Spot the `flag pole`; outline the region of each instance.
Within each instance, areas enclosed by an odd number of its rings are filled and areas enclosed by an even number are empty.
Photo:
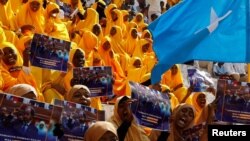
[[[246,58],[247,56],[247,61],[249,61],[250,54],[249,53],[250,47],[249,38],[250,38],[249,34],[250,28],[249,29],[250,19],[250,13],[249,15],[250,9],[250,0],[247,0],[246,3],[246,37],[247,35],[246,40],[246,46],[247,54]],[[248,79],[247,77],[247,82],[250,82],[250,74],[249,76],[250,70],[250,63],[248,63],[247,66],[247,73]]]

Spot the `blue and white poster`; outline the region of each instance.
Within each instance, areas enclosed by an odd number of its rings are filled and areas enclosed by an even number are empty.
[[[160,130],[165,131],[169,130],[169,118],[171,113],[170,110],[170,103],[169,98],[167,94],[163,94],[158,91],[149,88],[134,82],[130,82],[130,84],[132,92],[132,99],[137,100],[131,104],[131,108],[133,113],[136,117],[140,125],[156,129],[156,130]]]
[[[220,121],[235,123],[237,123],[250,124],[250,92],[249,94],[250,87],[250,83],[234,81],[232,80],[224,80],[220,79],[219,81],[218,79],[217,89],[217,93],[216,97],[218,100],[218,102],[216,110],[216,119]]]
[[[89,127],[90,126],[97,121],[104,121],[105,119],[105,115],[104,111],[99,111],[93,108],[79,104],[67,101],[64,101],[56,99],[54,101],[54,105],[61,106],[63,107],[63,112],[61,116],[61,122],[64,132],[64,136],[59,140],[72,141],[70,140],[78,141],[82,141],[84,137],[84,135],[86,131]]]
[[[182,136],[183,137],[185,141],[199,141],[201,136],[203,133],[203,132],[207,131],[205,130],[206,128],[206,122],[203,122],[203,123],[196,125],[194,125],[194,126],[183,131]]]
[[[84,67],[74,68],[73,73],[73,77],[72,81],[73,85],[77,84],[81,84],[87,86],[90,90],[91,94],[90,97],[96,97],[113,95],[113,87],[112,80],[113,78],[112,71],[111,67],[107,66],[102,66],[100,67]]]
[[[195,92],[203,92],[207,90],[207,88],[212,87],[213,87],[213,83],[212,79],[209,78],[206,74],[206,72],[198,70],[199,69],[189,69],[187,70],[188,72],[188,79],[190,83],[190,87],[191,85],[195,88],[192,90]]]
[[[55,126],[56,124],[60,123],[60,116],[62,113],[62,108],[58,106],[50,105],[52,104],[44,103],[25,98],[7,94],[0,94],[2,98],[0,106],[0,140],[3,141],[9,140],[14,141],[14,140],[23,141],[57,141],[58,137],[54,134]]]
[[[30,60],[32,65],[38,67],[45,68],[49,69],[62,71],[66,72],[67,70],[67,65],[71,43],[67,41],[54,38],[52,38],[52,37],[40,34],[35,34],[32,40],[31,45],[31,51]]]

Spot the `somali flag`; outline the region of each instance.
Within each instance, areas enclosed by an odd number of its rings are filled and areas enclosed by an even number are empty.
[[[158,58],[158,62],[152,71],[151,80],[153,84],[159,82],[161,78],[161,75],[175,64],[179,64],[193,60],[198,60],[222,62],[250,62],[249,33],[249,6],[250,0],[184,0],[177,5],[173,7],[155,21],[148,26],[153,36],[153,48]]]

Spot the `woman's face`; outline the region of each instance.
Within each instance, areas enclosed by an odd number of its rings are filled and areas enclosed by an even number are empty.
[[[82,104],[88,106],[90,105],[90,97],[89,99],[90,94],[87,90],[82,88],[82,89],[77,90],[73,95],[71,99],[71,101],[77,103]]]
[[[109,131],[107,131],[107,133],[106,131],[98,141],[118,141],[118,137],[113,133]]]
[[[103,48],[105,51],[109,50],[111,46],[109,41],[106,41],[105,43],[104,41]]]
[[[79,50],[77,50],[74,55],[73,58],[73,62],[72,62],[75,67],[83,67],[85,63],[85,58],[83,57],[85,57],[83,53],[84,52],[82,52]]]
[[[59,9],[55,8],[57,9],[53,9],[50,13],[50,17],[54,17],[55,18],[59,12]]]
[[[176,65],[175,65],[171,67],[171,71],[172,75],[176,75],[178,71],[178,69]]]
[[[138,30],[134,29],[131,31],[131,35],[133,38],[134,39],[138,38],[137,37],[137,31]]]
[[[115,32],[117,32],[115,27],[112,27],[110,31],[110,35],[113,36],[117,33]]]
[[[146,32],[148,33],[145,33],[144,38],[151,38],[151,37],[150,33]]]
[[[183,108],[177,113],[175,121],[175,125],[179,128],[182,129],[187,128],[194,119],[194,110],[193,112],[192,108],[188,107],[185,107]]]
[[[196,100],[197,103],[200,107],[201,108],[205,107],[206,103],[206,98],[205,94],[201,93],[202,94],[199,94]]]
[[[40,3],[36,1],[32,1],[31,3],[30,1],[30,9],[34,12],[38,11],[40,8]]]
[[[9,0],[0,0],[0,4],[5,5],[8,1]]]
[[[141,66],[141,62],[138,58],[137,60],[135,60],[133,64],[135,68],[140,68]]]
[[[148,43],[142,46],[142,52],[145,53],[149,50],[149,45],[151,44]]]
[[[4,52],[3,59],[3,60],[6,65],[11,65],[9,66],[14,65],[15,65],[17,61],[17,55],[13,49],[9,47],[5,47],[4,49],[3,47],[3,54]]]
[[[136,21],[139,22],[141,22],[143,17],[141,15],[137,15],[136,17]]]
[[[123,103],[119,103],[118,108],[118,114],[121,120],[124,121],[130,121],[128,120],[132,118],[131,117],[132,115],[133,117],[132,112],[130,108],[130,104],[129,104],[126,102],[121,102]]]
[[[100,26],[96,24],[97,25],[94,25],[92,30],[95,35],[98,36],[100,35],[101,31],[101,27]]]
[[[116,14],[114,11],[111,11],[111,17],[113,21],[116,21],[118,18],[117,12]]]
[[[129,15],[124,15],[123,18],[124,23],[125,22],[129,21]]]

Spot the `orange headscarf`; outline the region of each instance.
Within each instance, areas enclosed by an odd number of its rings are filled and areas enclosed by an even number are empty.
[[[84,30],[82,37],[79,43],[79,47],[83,50],[84,50],[86,54],[86,58],[88,58],[90,52],[95,48],[97,49],[98,41],[98,39],[95,34],[88,30]]]
[[[56,4],[51,2],[51,3],[48,4],[46,8],[46,22],[45,31],[48,35],[53,37],[56,38],[69,41],[70,40],[67,28],[65,24],[57,17],[50,17],[50,14],[52,10],[57,9],[59,10],[59,6]]]
[[[84,14],[87,14],[85,19],[84,20],[79,22],[79,25],[78,23],[76,29],[78,30],[85,29],[92,30],[92,26],[95,24],[98,24],[99,22],[99,15],[96,10],[92,8],[89,8],[85,11],[88,12]]]
[[[14,19],[14,13],[13,13],[10,1],[6,1],[8,2],[4,5],[0,4],[0,20],[4,26],[8,28],[10,30],[14,30],[15,26],[15,23],[13,17]]]
[[[35,28],[35,32],[40,33],[44,33],[45,19],[44,14],[44,10],[42,6],[43,2],[42,0],[29,0],[26,4],[25,3],[17,14],[16,16],[16,20],[18,28],[22,27],[21,26],[29,24],[34,26]],[[30,9],[30,3],[34,1],[36,1],[40,3],[40,7],[38,11],[34,12]]]
[[[117,95],[130,95],[130,89],[127,78],[126,78],[122,69],[112,49],[111,39],[107,36],[106,35],[103,39],[102,43],[98,50],[98,51],[104,62],[106,66],[111,66],[115,81],[114,84],[114,93]],[[107,41],[109,42],[111,46],[108,50],[104,50],[103,48],[103,44]]]
[[[127,37],[124,47],[124,49],[126,52],[127,53],[131,56],[133,55],[134,51],[137,46],[138,40],[138,36],[135,40],[132,36],[133,35],[131,35],[133,30],[136,30],[137,32],[136,28],[131,28]]]

